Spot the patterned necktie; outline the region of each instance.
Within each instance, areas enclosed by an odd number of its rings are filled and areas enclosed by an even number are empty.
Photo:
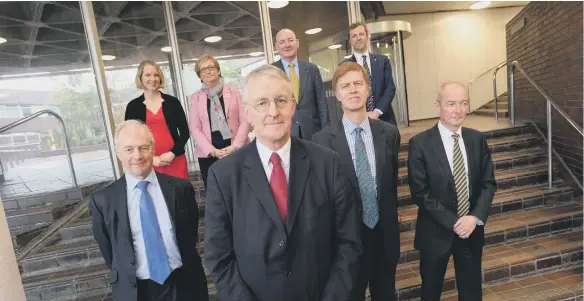
[[[288,190],[288,186],[286,178],[285,172],[281,164],[281,160],[279,155],[275,152],[270,156],[270,161],[272,164],[272,172],[270,178],[270,186],[275,200],[277,205],[278,209],[283,221],[286,222],[287,210]]]
[[[298,76],[296,72],[294,66],[296,66],[292,63],[291,63],[287,66],[289,66],[290,79],[293,89],[294,96],[297,103],[299,102],[299,98],[298,100],[299,94],[299,81]]]
[[[168,258],[159,225],[153,201],[147,189],[148,181],[141,181],[135,186],[141,190],[140,205],[140,218],[148,266],[150,275],[150,279],[157,283],[162,285],[171,273],[170,267],[168,262]]]
[[[363,213],[363,221],[366,226],[373,229],[379,220],[379,213],[374,182],[370,167],[364,142],[361,134],[363,130],[360,126],[354,129],[355,137],[355,146],[356,168],[356,172],[359,184],[360,191],[362,199]]]
[[[372,93],[372,78],[370,70],[367,61],[367,57],[368,56],[364,55],[362,56],[363,62],[363,66],[366,71],[367,71],[368,77],[369,87],[370,87],[368,96],[366,104],[366,110],[369,111],[374,111],[375,107],[375,106]]]
[[[458,203],[458,207],[457,211],[459,217],[466,216],[469,212],[469,208],[470,206],[468,198],[469,198],[466,175],[466,170],[461,149],[459,143],[459,134],[453,134],[452,136],[454,140],[453,155],[453,172],[455,188],[457,196]]]

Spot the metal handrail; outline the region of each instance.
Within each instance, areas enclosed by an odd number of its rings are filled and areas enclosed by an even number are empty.
[[[487,70],[469,81],[468,80],[468,85],[467,89],[469,101],[469,110],[470,112],[471,95],[472,87],[472,83],[479,78],[487,74],[492,70],[496,68],[499,68],[506,64],[506,61],[504,61],[492,67]]]
[[[503,62],[503,63],[498,65],[494,70],[493,75],[493,85],[494,103],[495,119],[498,120],[498,98],[496,82],[497,77],[497,73],[500,68],[507,65],[507,62]]]
[[[570,117],[567,114],[543,89],[520,65],[516,60],[510,63],[508,79],[508,86],[510,113],[511,125],[515,127],[515,95],[514,90],[515,80],[515,69],[519,70],[524,76],[546,100],[547,141],[548,147],[548,187],[551,188],[553,179],[552,168],[552,127],[551,110],[553,106],[561,116],[584,137],[584,130]]]
[[[16,121],[2,127],[0,127],[0,134],[38,117],[44,114],[52,115],[59,121],[62,127],[65,143],[65,147],[68,161],[72,180],[74,188],[78,188],[78,184],[73,165],[70,147],[66,130],[64,122],[60,115],[55,112],[51,110],[42,110],[37,112]]]

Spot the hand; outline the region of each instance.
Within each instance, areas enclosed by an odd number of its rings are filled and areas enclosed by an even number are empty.
[[[166,162],[161,161],[160,157],[158,156],[154,156],[153,159],[153,166],[158,167],[165,166],[167,165]]]
[[[222,149],[221,152],[218,157],[220,159],[225,157],[229,155],[235,151],[236,150],[234,146],[229,146],[227,147]]]
[[[214,158],[217,158],[222,154],[223,150],[219,149],[213,149],[215,150],[211,151],[210,156]]]
[[[454,226],[454,231],[459,237],[463,239],[467,239],[472,233],[476,227],[477,222],[477,218],[471,215],[467,215],[460,218],[459,219]]]
[[[174,153],[169,151],[159,156],[161,163],[166,165],[161,165],[164,166],[170,165],[170,164],[173,160],[175,157]]]
[[[372,119],[377,119],[375,120],[379,119],[380,115],[379,113],[375,111],[370,111],[372,112],[367,112],[367,116]]]

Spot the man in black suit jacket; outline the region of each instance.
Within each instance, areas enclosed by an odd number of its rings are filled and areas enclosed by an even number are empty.
[[[370,43],[368,31],[365,23],[359,22],[351,25],[349,29],[349,41],[353,48],[353,55],[348,60],[359,64],[369,70],[368,74],[370,75],[371,90],[367,104],[368,117],[372,119],[379,119],[390,123],[396,126],[396,119],[391,104],[395,95],[396,88],[393,81],[391,65],[387,56],[379,54],[370,53],[368,49]]]
[[[185,180],[153,171],[154,140],[147,126],[136,120],[128,120],[119,125],[115,137],[115,147],[117,155],[124,168],[125,175],[91,197],[89,205],[93,226],[93,232],[105,261],[111,272],[110,279],[113,299],[123,301],[208,301],[207,283],[200,257],[197,252],[196,247],[198,232],[198,209],[192,184]]]
[[[205,218],[205,262],[215,282],[220,300],[256,301],[347,301],[354,282],[362,249],[357,230],[359,221],[357,202],[342,171],[338,154],[314,143],[290,136],[290,124],[295,110],[292,87],[284,72],[272,65],[265,65],[251,72],[246,79],[244,95],[246,117],[254,129],[256,138],[252,143],[214,164],[209,170]]]
[[[313,134],[319,131],[323,128],[329,125],[329,115],[324,86],[320,72],[316,65],[307,61],[302,61],[297,58],[297,54],[299,46],[299,41],[292,30],[286,29],[282,29],[277,34],[275,43],[280,59],[272,64],[285,72],[292,83],[294,95],[297,102],[297,108],[292,120],[291,129],[292,136],[310,140]],[[296,88],[294,78],[297,78],[298,85]],[[294,64],[294,68],[290,68],[290,64]]]
[[[364,248],[359,276],[352,294],[351,301],[364,301],[366,288],[369,283],[372,301],[387,301],[396,300],[395,289],[395,274],[400,252],[400,241],[397,208],[397,191],[398,157],[400,142],[400,135],[397,127],[385,122],[367,118],[365,107],[368,93],[367,73],[361,66],[353,62],[343,63],[336,71],[332,80],[336,97],[342,104],[344,115],[342,121],[327,128],[313,136],[314,141],[339,153],[344,174],[348,175],[353,193],[361,197],[357,199],[362,215],[362,221],[359,227],[362,234],[362,241]],[[373,194],[366,190],[365,182],[369,175],[363,175],[359,168],[358,155],[370,156],[367,172],[375,177]],[[364,199],[369,196],[373,197],[374,209],[378,214],[378,219],[371,224],[367,221],[368,217],[366,211],[369,207]],[[358,127],[364,130],[359,134],[364,143],[366,151],[359,155],[356,132]]]
[[[482,301],[481,276],[481,261],[484,242],[484,225],[487,221],[489,208],[492,202],[496,189],[491,155],[484,134],[475,130],[461,127],[468,110],[468,95],[464,84],[449,82],[441,86],[436,105],[440,119],[437,125],[411,138],[409,145],[408,168],[408,179],[413,201],[419,206],[414,245],[420,252],[420,269],[422,280],[422,301],[440,301],[446,268],[451,254],[454,256],[456,280],[460,300]]]

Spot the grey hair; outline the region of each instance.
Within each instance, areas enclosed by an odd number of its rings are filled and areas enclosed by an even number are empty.
[[[441,98],[441,93],[446,89],[452,86],[456,86],[457,85],[467,90],[467,89],[466,85],[460,82],[454,81],[447,81],[441,85],[439,91],[437,95],[436,102],[440,102]]]
[[[261,76],[269,77],[273,78],[282,79],[286,81],[291,85],[291,83],[288,77],[284,71],[277,67],[269,64],[265,64],[251,71],[246,77],[242,86],[243,96],[243,102],[246,103],[248,102],[247,88],[247,84],[252,77]]]
[[[132,125],[136,125],[143,128],[147,133],[148,137],[150,141],[150,144],[153,148],[154,144],[154,138],[152,133],[146,124],[139,120],[126,120],[121,123],[116,127],[114,139],[115,146],[117,149],[119,142],[119,136],[122,130],[127,126]]]

